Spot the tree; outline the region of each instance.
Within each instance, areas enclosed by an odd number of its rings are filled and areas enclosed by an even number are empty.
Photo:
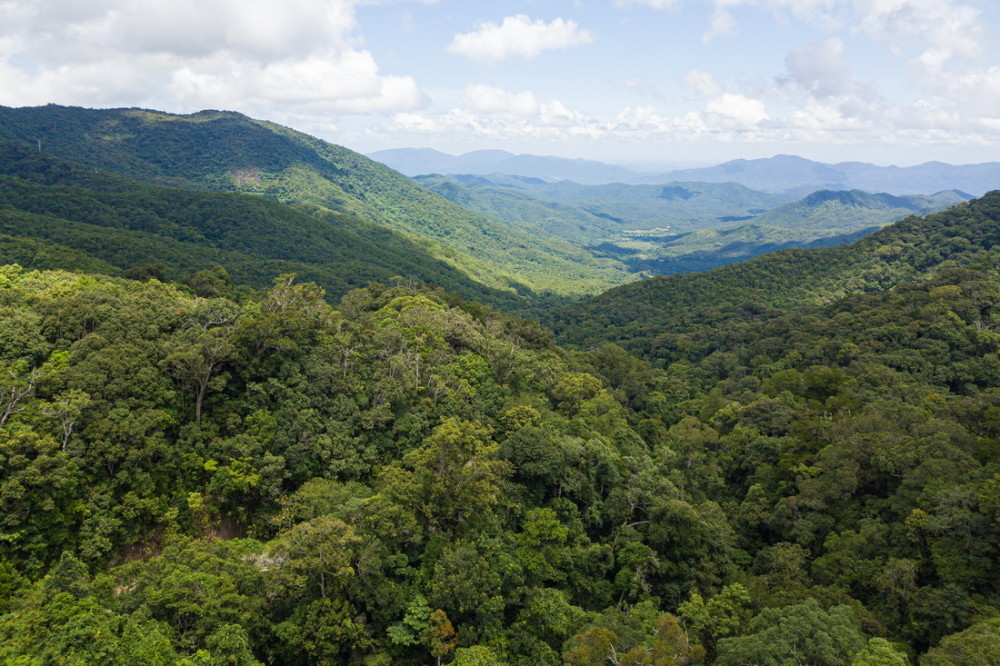
[[[740,666],[744,664],[764,664],[806,663],[818,666],[839,666],[849,662],[865,647],[865,640],[855,623],[853,611],[847,606],[838,606],[824,611],[815,600],[811,598],[802,603],[782,608],[767,608],[751,620],[748,635],[719,639],[717,666]]]
[[[995,617],[988,620],[981,621],[964,630],[943,638],[940,643],[920,658],[920,666],[970,666],[984,664],[995,664],[1000,653],[1000,617]]]
[[[415,506],[432,529],[453,529],[461,526],[464,522],[482,517],[498,500],[501,482],[511,469],[508,463],[497,459],[499,447],[490,437],[490,430],[477,423],[447,417],[420,446],[405,455],[403,461],[413,471],[389,467],[379,483],[387,495],[403,503]]]
[[[278,538],[273,544],[271,557],[281,562],[278,572],[289,593],[304,588],[309,590],[313,585],[321,598],[343,592],[347,579],[356,575],[352,563],[357,545],[361,541],[352,528],[339,519],[327,516],[322,516],[297,524]]]
[[[7,363],[0,360],[0,428],[3,428],[11,417],[25,409],[25,401],[33,395],[41,373],[37,370],[28,370],[24,362]]]

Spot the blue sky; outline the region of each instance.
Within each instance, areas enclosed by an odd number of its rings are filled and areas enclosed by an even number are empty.
[[[904,165],[933,160],[964,163],[1000,160],[1000,39],[1000,4],[993,0],[532,0],[487,3],[465,0],[65,0],[0,0],[0,104],[15,106],[55,103],[97,107],[138,106],[185,113],[205,108],[231,109],[281,123],[363,152],[396,147],[430,147],[453,153],[485,148],[632,163],[691,165],[787,153],[830,162],[852,160]]]

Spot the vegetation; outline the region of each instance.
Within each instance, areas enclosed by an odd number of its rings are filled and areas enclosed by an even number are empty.
[[[611,259],[598,257],[564,240],[537,230],[525,230],[466,210],[424,189],[408,178],[357,153],[271,123],[253,120],[237,113],[209,111],[184,116],[134,109],[91,110],[52,105],[17,109],[0,107],[0,137],[43,152],[149,183],[193,189],[257,194],[287,204],[317,207],[380,224],[423,241],[423,251],[493,289],[510,289],[512,283],[521,283],[534,292],[567,295],[592,294],[630,279],[626,268]]]
[[[511,309],[521,306],[532,293],[525,285],[510,281],[501,289],[492,289],[434,257],[449,250],[354,217],[316,208],[293,208],[263,198],[231,193],[210,193],[143,184],[37,153],[9,142],[0,144],[0,232],[12,238],[0,247],[2,258],[29,268],[81,269],[93,272],[177,280],[188,279],[192,274],[224,264],[234,283],[260,288],[268,285],[277,271],[292,271],[318,283],[336,297],[373,280],[388,281],[396,275],[439,284],[458,294]]]
[[[849,245],[826,248],[785,250],[704,273],[664,276],[613,289],[595,298],[556,310],[545,317],[563,341],[585,346],[610,340],[648,356],[656,356],[657,336],[716,330],[722,323],[771,316],[776,309],[826,303],[847,294],[882,291],[950,265],[989,265],[1000,237],[996,221],[1000,218],[1000,193],[996,192],[925,218],[911,217]]]
[[[417,177],[419,183],[455,203],[527,228],[540,229],[588,247],[591,252],[620,262],[631,271],[647,275],[684,273],[707,270],[785,248],[828,246],[849,242],[907,216],[937,211],[971,198],[955,190],[930,196],[895,196],[861,192],[820,191],[788,203],[790,196],[756,192],[734,183],[668,183],[664,185],[616,185],[586,186],[564,181],[552,183],[540,179],[494,174],[486,176],[457,175],[447,176],[434,175]]]
[[[317,287],[280,277],[265,294],[243,294],[238,301],[146,281],[12,268],[2,269],[0,349],[3,446],[0,631],[3,659],[78,663],[414,663],[603,664],[612,656],[621,663],[911,663],[991,650],[1000,603],[996,489],[1000,488],[1000,435],[994,420],[1000,338],[995,333],[1000,286],[989,272],[953,268],[885,293],[850,296],[824,307],[795,310],[676,346],[669,370],[660,371],[611,344],[587,353],[560,351],[546,330],[430,289],[375,285],[351,292],[333,310]]]
[[[632,665],[741,664],[917,665],[991,663],[1000,644],[1000,334],[1000,192],[929,217],[909,219],[845,248],[786,251],[705,273],[648,280],[554,313],[560,336],[580,343],[577,351],[559,347],[548,329],[419,281],[391,277],[350,288],[403,262],[475,289],[451,268],[427,263],[406,238],[329,209],[294,209],[257,197],[144,185],[8,146],[0,170],[0,254],[34,263],[0,265],[0,662],[15,664],[279,664]],[[337,245],[372,249],[379,233],[386,241],[382,260],[359,251],[347,272]],[[258,290],[267,267],[297,269],[333,289],[283,273]]]

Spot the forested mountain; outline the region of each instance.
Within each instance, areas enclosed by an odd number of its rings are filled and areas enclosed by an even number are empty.
[[[417,182],[463,206],[523,225],[534,223],[552,233],[580,241],[599,242],[630,232],[669,229],[672,234],[730,225],[735,221],[748,219],[792,200],[789,196],[757,192],[735,184],[676,182],[659,185],[627,185],[623,184],[587,185],[571,182],[550,183],[539,180],[493,174],[485,176],[458,175],[449,177],[436,175],[417,177]]]
[[[769,309],[828,302],[845,294],[886,290],[905,280],[917,279],[946,264],[963,265],[988,261],[1000,236],[1000,192],[992,192],[981,198],[923,218],[908,218],[849,245],[815,249],[789,249],[704,273],[662,276],[610,290],[595,298],[554,311],[547,319],[564,341],[587,345],[613,340],[641,353],[652,354],[660,333],[676,333],[703,326],[714,327],[721,320],[751,317]]]
[[[50,105],[31,108],[0,108],[0,139],[15,141],[59,157],[151,183],[197,189],[260,194],[286,204],[317,206],[385,225],[399,232],[445,244],[430,246],[432,254],[490,288],[509,289],[512,282],[519,282],[536,291],[569,294],[593,293],[628,280],[628,271],[615,260],[596,256],[562,239],[540,232],[522,229],[466,210],[424,189],[408,178],[357,153],[283,127],[230,112],[207,111],[185,116],[134,109],[84,109]]]
[[[436,257],[451,251],[430,241],[419,240],[352,216],[315,207],[293,208],[264,198],[234,193],[211,193],[148,185],[58,159],[11,142],[0,142],[0,244],[0,262],[15,262],[30,268],[80,269],[113,275],[154,276],[178,281],[223,265],[233,283],[261,288],[269,284],[277,272],[293,272],[318,283],[336,297],[370,282],[401,276],[436,283],[466,297],[512,308],[524,305],[514,292],[489,288]],[[531,290],[512,281],[508,285],[527,295]]]
[[[870,194],[859,190],[845,191],[822,190],[812,193],[800,200],[773,208],[755,217],[752,223],[760,225],[794,229],[811,229],[828,235],[831,231],[847,232],[874,227],[880,227],[913,214],[924,215],[942,210],[974,197],[956,190],[943,191],[932,195],[918,195],[896,196],[883,193]]]
[[[415,178],[425,187],[463,206],[527,227],[541,228],[619,260],[631,270],[649,275],[693,272],[707,270],[785,248],[827,246],[849,242],[910,214],[937,211],[972,197],[961,192],[948,191],[930,195],[897,196],[856,191],[819,191],[792,202],[790,196],[757,192],[733,183],[675,183],[637,186],[620,184],[588,186],[567,182],[550,183],[537,179],[499,174],[467,175],[430,175]]]

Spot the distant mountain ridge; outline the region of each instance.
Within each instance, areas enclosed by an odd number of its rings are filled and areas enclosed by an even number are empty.
[[[523,154],[519,155],[500,150],[479,150],[456,156],[431,149],[402,148],[377,151],[367,156],[409,176],[437,174],[447,175],[460,174],[486,174],[495,173],[540,178],[548,181],[569,180],[582,184],[601,184],[613,182],[626,182],[638,177],[641,173],[626,167],[589,160]]]
[[[962,165],[954,165],[933,161],[911,167],[881,166],[861,162],[823,163],[792,155],[777,155],[769,158],[732,160],[715,166],[644,173],[626,167],[594,161],[515,154],[500,150],[482,150],[455,156],[431,149],[404,148],[378,151],[369,156],[411,176],[434,174],[465,174],[484,175],[494,173],[542,178],[549,181],[569,180],[582,184],[593,185],[617,182],[633,184],[661,184],[677,181],[718,183],[733,182],[755,190],[786,193],[799,197],[816,190],[861,190],[871,193],[883,192],[896,195],[921,194],[957,189],[978,197],[1000,186],[1000,162]]]
[[[677,182],[660,185],[633,185],[618,183],[587,185],[569,181],[549,182],[535,178],[497,174],[478,175],[462,174],[448,176],[435,174],[414,178],[423,186],[465,207],[522,225],[539,225],[550,233],[583,242],[604,240],[627,231],[672,227],[675,233],[719,226],[746,219],[792,200],[788,195],[758,192],[734,183],[689,183]]]
[[[930,162],[910,167],[880,166],[858,162],[826,164],[791,155],[778,155],[774,157],[750,160],[737,159],[712,167],[668,171],[663,173],[640,176],[633,182],[656,183],[672,180],[686,180],[708,182],[737,182],[750,188],[764,191],[797,193],[802,195],[815,190],[861,190],[872,193],[881,192],[899,195],[925,193],[956,189],[978,196],[1000,187],[1000,162],[966,165],[952,165],[939,162]]]
[[[929,214],[973,198],[970,194],[957,190],[949,190],[930,195],[909,195],[899,196],[883,193],[872,194],[859,190],[821,190],[811,193],[802,199],[773,208],[753,218],[753,224],[793,229],[840,229],[848,231],[891,223],[910,214]]]

